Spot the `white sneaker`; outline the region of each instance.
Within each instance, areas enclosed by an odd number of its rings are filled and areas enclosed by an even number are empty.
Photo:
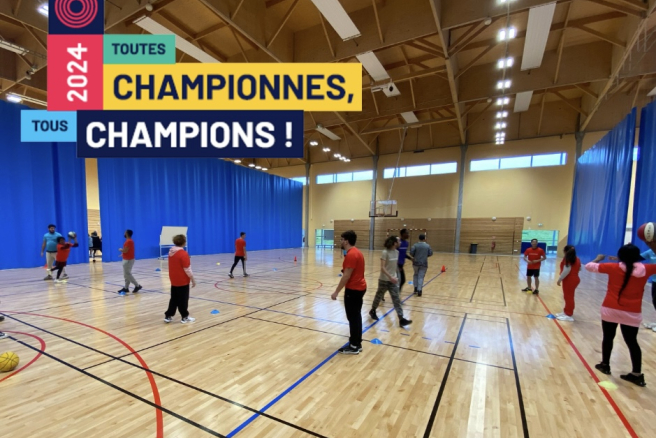
[[[656,323],[643,323],[643,326],[648,329],[652,329],[656,328]]]
[[[557,318],[566,315],[562,312],[560,313],[553,315]]]
[[[182,324],[185,324],[190,322],[194,322],[196,319],[192,317],[188,316],[187,318],[183,318],[181,321]]]
[[[58,284],[62,283],[62,281],[58,279],[56,279],[55,278],[54,283]]]
[[[170,317],[165,317],[164,322],[168,323],[172,322],[172,318]]]
[[[569,316],[562,314],[564,315],[557,316],[556,320],[557,319],[560,321],[574,322],[575,321],[573,317]]]

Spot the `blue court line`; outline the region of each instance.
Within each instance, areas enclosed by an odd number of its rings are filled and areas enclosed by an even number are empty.
[[[276,403],[324,365],[331,359],[338,354],[338,349],[328,357],[303,376],[270,402],[257,413],[253,415],[232,431],[225,438],[231,438],[233,437],[242,430],[263,413],[265,412]],[[395,309],[391,308],[380,318],[365,328],[362,332],[362,334],[366,333],[369,329],[381,321]],[[441,272],[423,285],[425,286],[441,275]],[[401,301],[404,303],[410,298],[414,296],[414,292]],[[345,346],[349,343],[347,342],[344,346]]]

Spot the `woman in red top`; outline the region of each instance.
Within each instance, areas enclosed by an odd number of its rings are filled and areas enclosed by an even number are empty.
[[[650,276],[656,274],[656,265],[643,265],[639,248],[632,244],[626,244],[619,249],[617,257],[620,263],[598,263],[606,257],[600,254],[596,259],[585,266],[587,271],[608,274],[608,285],[606,295],[602,305],[601,311],[603,335],[602,350],[602,362],[596,365],[596,369],[605,374],[611,374],[610,358],[617,327],[619,323],[625,342],[629,349],[633,368],[631,373],[619,376],[623,379],[642,387],[646,386],[644,376],[641,371],[641,350],[637,340],[638,331],[642,320],[641,309],[645,284]],[[656,246],[656,242],[649,245]]]
[[[573,314],[575,306],[575,302],[574,298],[576,289],[580,282],[579,273],[581,266],[580,260],[577,256],[574,246],[567,245],[564,249],[564,257],[560,265],[561,274],[557,283],[560,287],[562,283],[565,305],[563,313],[555,315],[558,320],[574,322]]]
[[[57,240],[57,249],[55,267],[57,271],[57,275],[54,281],[56,283],[60,283],[60,275],[62,271],[67,264],[67,260],[70,252],[70,248],[79,246],[77,240],[76,235],[70,236],[69,234],[69,242],[66,242],[65,238],[60,236]]]

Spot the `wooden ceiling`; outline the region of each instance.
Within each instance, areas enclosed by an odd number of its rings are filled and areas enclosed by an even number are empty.
[[[541,67],[521,72],[529,9],[554,0],[512,0],[509,4],[494,0],[339,0],[361,33],[361,37],[343,42],[310,0],[106,0],[105,5],[106,33],[142,33],[142,29],[131,23],[145,14],[222,62],[357,62],[356,55],[373,50],[402,94],[391,98],[372,90],[373,82],[363,68],[363,112],[354,113],[314,112],[305,114],[305,158],[288,160],[280,159],[262,160],[261,164],[269,168],[334,160],[336,150],[351,158],[398,152],[403,129],[408,127],[403,149],[409,151],[493,142],[497,97],[509,96],[506,141],[587,131],[609,130],[635,106],[643,106],[654,98],[646,96],[656,85],[656,0],[558,0]],[[31,51],[23,56],[0,49],[0,95],[12,92],[47,101],[47,19],[36,11],[45,0],[1,0],[0,5],[0,36]],[[515,63],[506,73],[513,86],[503,94],[495,86],[501,75],[496,62],[504,56],[514,56]],[[513,113],[515,94],[532,90],[533,94],[528,111]],[[509,24],[517,29],[517,37],[508,43],[498,41],[497,32]],[[343,138],[335,142],[314,130],[319,123]],[[409,127],[399,113],[413,111],[421,123]],[[180,51],[177,62],[197,62]],[[332,148],[330,153],[323,152],[323,147]],[[313,139],[319,146],[309,146]]]

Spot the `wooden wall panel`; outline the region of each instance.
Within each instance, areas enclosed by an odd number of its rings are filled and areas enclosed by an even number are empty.
[[[477,253],[487,254],[492,253],[508,255],[512,255],[516,244],[516,226],[518,219],[523,221],[523,218],[497,218],[495,222],[490,218],[462,218],[462,225],[460,243],[460,252],[469,252],[471,242],[478,244]],[[493,241],[497,243],[493,251],[491,245]],[[518,237],[521,241],[521,230]]]
[[[97,231],[101,237],[100,220],[100,214],[99,210],[91,209],[87,209],[88,221],[88,234],[91,234],[92,231]]]
[[[519,218],[515,218],[513,253],[515,255],[519,255],[521,248],[522,238],[522,234],[524,226],[524,218],[523,217]]]
[[[335,220],[334,223],[335,246],[339,248],[340,242],[340,237],[342,233],[349,230],[353,230],[357,236],[356,247],[363,249],[369,249],[369,239],[370,221],[367,219],[359,219],[352,222],[349,220]]]

